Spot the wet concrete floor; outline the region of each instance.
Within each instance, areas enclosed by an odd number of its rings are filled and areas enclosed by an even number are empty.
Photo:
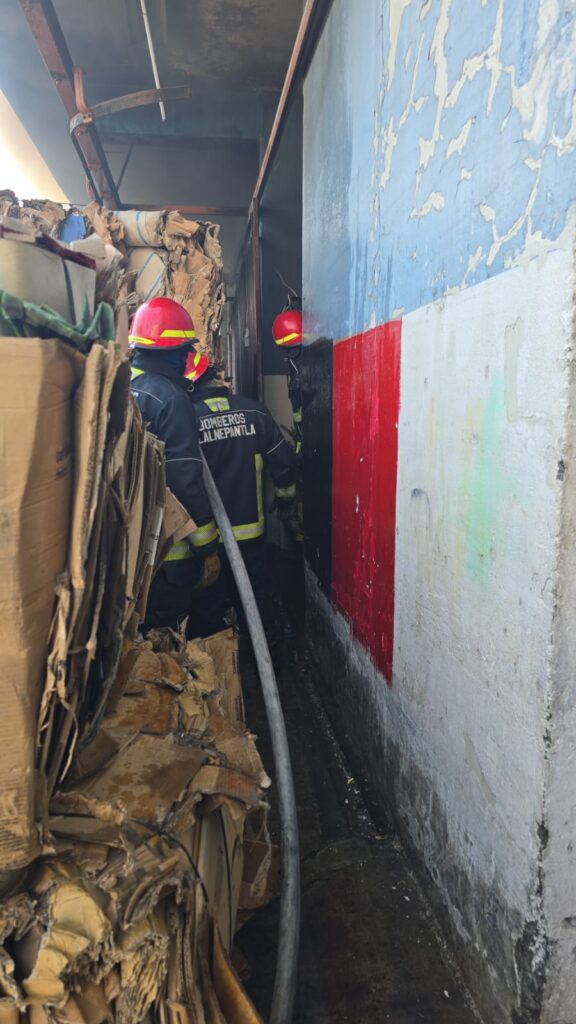
[[[314,686],[314,674],[298,644],[289,645],[279,682],[293,761],[301,837],[302,875],[302,928],[295,1024],[473,1024],[477,1021],[392,828],[376,828],[359,789],[350,775]],[[251,976],[245,985],[266,1021],[274,979],[278,902],[257,913],[237,935],[237,945],[251,965]],[[257,678],[248,662],[243,668],[247,721],[256,734],[268,773],[273,777],[271,751]],[[272,814],[272,833],[277,828]]]

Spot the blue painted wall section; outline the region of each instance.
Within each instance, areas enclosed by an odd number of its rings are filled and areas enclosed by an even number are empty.
[[[303,291],[311,332],[337,338],[353,335],[563,244],[562,233],[572,231],[576,218],[576,105],[575,98],[576,6],[568,0],[432,0],[336,0],[304,86],[304,214]]]

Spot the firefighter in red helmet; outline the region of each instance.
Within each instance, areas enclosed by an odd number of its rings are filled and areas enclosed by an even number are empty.
[[[279,346],[287,349],[292,348],[296,348],[302,344],[302,313],[300,309],[289,305],[275,318],[272,327],[272,332],[275,343]],[[295,298],[290,300],[294,302]]]
[[[277,315],[272,326],[272,334],[276,345],[285,350],[288,373],[288,392],[293,411],[294,432],[296,443],[296,453],[298,457],[301,453],[302,439],[302,400],[300,376],[298,365],[303,339],[303,333],[301,301],[295,292],[290,289],[287,304],[283,311]]]
[[[300,298],[293,289],[289,289],[287,303],[283,311],[276,316],[272,326],[272,333],[275,344],[285,351],[288,376],[288,395],[293,409],[293,434],[295,442],[295,452],[299,467],[302,451],[302,391],[299,366],[303,340],[303,324]],[[298,498],[288,510],[278,505],[277,513],[279,518],[285,525],[291,535],[298,541],[302,541],[302,526]],[[298,472],[298,485],[300,485],[300,475]]]
[[[196,414],[200,445],[219,491],[243,557],[268,639],[272,648],[282,637],[277,593],[268,569],[265,530],[263,487],[263,470],[268,470],[274,483],[277,505],[290,508],[295,498],[295,459],[292,446],[286,441],[266,406],[256,400],[233,394],[220,384],[205,354],[197,352],[188,357],[187,375],[191,400]],[[236,609],[242,627],[247,626],[227,561],[223,555],[223,573],[218,583],[193,599],[194,607],[191,616],[192,630],[208,636],[224,626],[222,614],[229,596]]]
[[[218,576],[219,562],[217,554],[219,538],[202,480],[202,469],[195,418],[189,399],[184,374],[187,360],[195,335],[192,319],[183,306],[169,298],[154,298],[139,307],[132,322],[129,343],[133,351],[131,388],[144,420],[165,446],[167,485],[185,508],[196,525],[195,531],[174,546],[152,582],[144,629],[160,626],[176,627],[189,612],[193,588],[200,583],[209,583]]]

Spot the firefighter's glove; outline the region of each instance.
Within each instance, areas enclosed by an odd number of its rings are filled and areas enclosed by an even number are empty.
[[[218,553],[214,553],[209,555],[203,560],[201,577],[198,583],[196,584],[195,589],[202,590],[212,586],[218,581],[220,575],[221,567],[220,557]]]

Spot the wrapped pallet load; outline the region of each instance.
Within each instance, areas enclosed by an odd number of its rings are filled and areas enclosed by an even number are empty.
[[[47,304],[37,304],[33,275],[18,296],[2,289],[2,243],[15,240],[9,224],[0,224],[0,644],[0,988],[0,1013],[5,1021],[138,1024],[145,1019],[163,1024],[217,1021],[221,1024],[258,1024],[260,1019],[235,974],[231,958],[237,925],[272,897],[277,861],[266,830],[268,779],[244,719],[236,635],[230,630],[204,641],[190,642],[170,631],[139,632],[152,575],[171,546],[194,528],[185,511],[166,488],[163,447],[147,430],[129,390],[129,367],[114,339],[114,315],[110,306],[89,304],[73,323]],[[36,246],[91,273],[95,293],[96,262],[65,249],[35,229],[16,258],[31,261]],[[141,226],[152,236],[167,224],[163,215]]]

